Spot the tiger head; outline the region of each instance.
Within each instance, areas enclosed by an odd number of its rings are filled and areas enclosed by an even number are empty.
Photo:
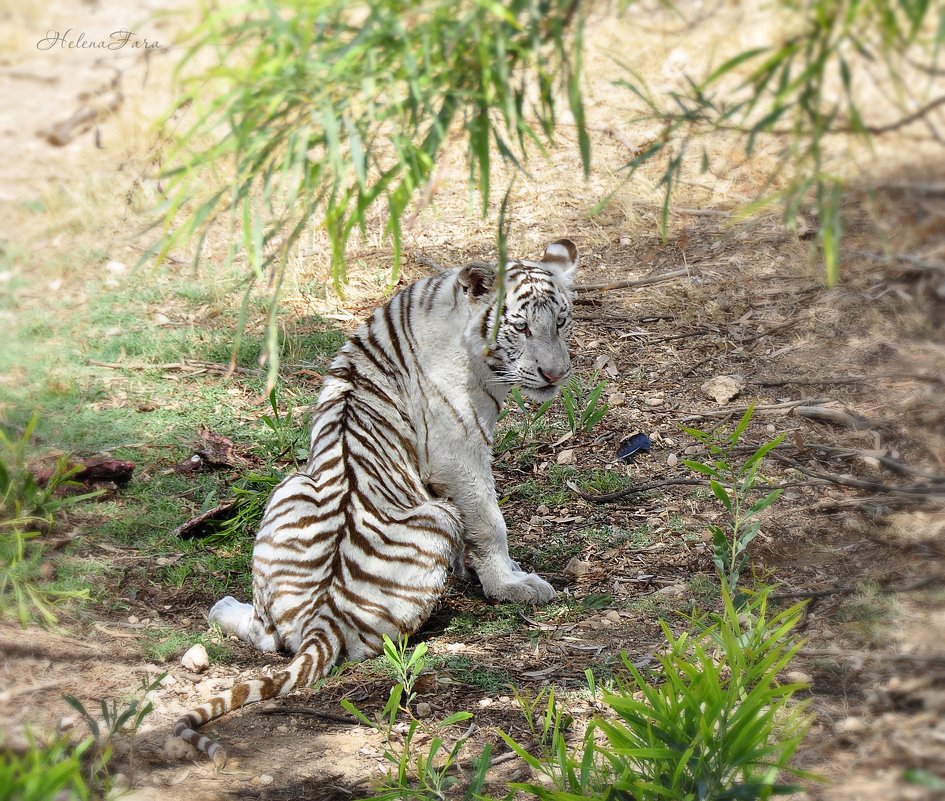
[[[475,325],[470,326],[469,337],[483,351],[486,364],[500,381],[519,386],[525,395],[537,401],[553,398],[570,375],[571,367],[568,344],[572,321],[573,281],[578,265],[578,250],[572,241],[563,238],[548,245],[540,261],[516,260],[507,263],[505,273],[505,296],[500,309],[496,289],[496,271],[491,265],[475,264],[463,268],[459,274],[459,281],[474,310]],[[500,316],[494,344],[492,337],[497,312]]]

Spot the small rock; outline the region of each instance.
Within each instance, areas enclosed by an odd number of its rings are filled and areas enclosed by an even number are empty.
[[[621,622],[621,617],[619,613],[615,610],[611,610],[604,615],[604,619],[611,622],[617,623]]]
[[[714,400],[719,406],[723,406],[737,396],[743,388],[745,383],[742,375],[723,375],[710,379],[702,384],[701,391],[708,397]]]
[[[78,722],[76,716],[66,716],[59,718],[56,724],[56,732],[61,733],[71,730],[76,724]]]
[[[128,268],[124,263],[114,260],[110,260],[104,265],[104,269],[111,274],[116,275],[126,272]]]
[[[665,398],[661,397],[647,397],[644,402],[647,406],[654,407],[662,406],[665,402]]]
[[[567,564],[564,569],[564,574],[578,578],[587,575],[591,572],[593,567],[590,562],[583,561],[575,556]]]
[[[680,583],[664,586],[653,594],[671,598],[679,598],[685,596],[687,589],[685,584]]]
[[[130,624],[134,625],[139,623],[140,619],[136,616],[132,615],[127,618],[127,622]]]
[[[288,725],[282,724],[280,724],[280,725],[276,727],[276,731],[280,733],[288,733],[289,729]]]
[[[202,673],[208,669],[209,665],[209,658],[206,649],[202,644],[198,643],[193,646],[185,653],[181,659],[181,665],[187,669],[195,673]]]
[[[679,460],[676,454],[671,453],[667,457],[667,465],[671,467],[676,465]]]
[[[271,785],[274,781],[274,776],[267,774],[262,774],[259,778],[259,784],[262,786],[266,786]]]
[[[160,684],[163,687],[172,685],[177,683],[177,679],[171,674],[167,673],[161,681]]]
[[[560,452],[557,457],[557,464],[562,465],[569,465],[575,463],[574,449],[565,449]]]
[[[809,674],[799,670],[793,670],[786,673],[785,676],[788,682],[792,683],[811,684],[813,680]]]
[[[429,703],[420,701],[415,706],[415,713],[418,718],[422,719],[430,717],[432,713],[432,708]]]
[[[610,407],[618,407],[624,405],[626,401],[626,397],[625,393],[619,392],[614,392],[606,398]]]
[[[853,734],[860,733],[866,730],[866,726],[862,718],[851,716],[843,719],[837,722],[836,727],[837,732],[843,734]]]
[[[481,708],[486,708],[492,705],[494,699],[487,697],[478,700],[478,706]]]
[[[198,756],[197,750],[179,737],[170,736],[165,739],[163,746],[164,754],[171,760],[181,760],[194,758]]]
[[[550,514],[550,508],[546,505],[543,504],[538,506],[536,510],[536,514],[540,516],[546,516]]]

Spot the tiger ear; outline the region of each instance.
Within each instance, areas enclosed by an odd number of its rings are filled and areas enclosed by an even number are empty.
[[[493,288],[495,281],[495,270],[493,265],[481,262],[473,262],[462,268],[458,275],[458,280],[464,292],[472,300],[477,300],[490,292]]]
[[[579,258],[577,247],[570,239],[559,239],[548,245],[541,261],[547,266],[552,267],[568,284],[572,284],[577,271]]]

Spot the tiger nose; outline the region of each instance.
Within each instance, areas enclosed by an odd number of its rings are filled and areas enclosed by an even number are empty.
[[[538,371],[542,378],[546,380],[547,383],[552,384],[557,384],[564,376],[566,372],[554,372],[539,368]]]

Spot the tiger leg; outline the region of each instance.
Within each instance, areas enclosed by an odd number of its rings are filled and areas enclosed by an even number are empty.
[[[494,491],[467,494],[456,499],[466,522],[466,549],[486,596],[495,600],[544,604],[552,600],[555,594],[553,587],[536,574],[522,571],[519,565],[509,557],[506,522],[496,502]]]
[[[208,617],[210,622],[218,624],[224,632],[237,636],[260,651],[269,652],[282,650],[283,644],[274,627],[262,618],[252,604],[242,603],[230,596],[226,596],[211,607]]]

